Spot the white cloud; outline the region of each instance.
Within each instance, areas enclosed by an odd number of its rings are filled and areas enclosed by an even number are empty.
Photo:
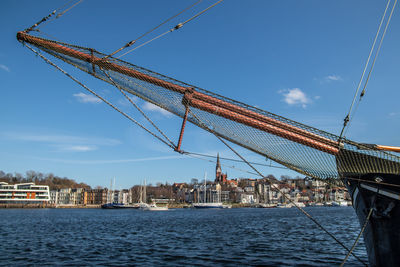
[[[74,94],[73,93],[74,98],[75,96],[79,102],[84,103],[101,103],[102,101],[98,98],[92,95],[85,94],[81,92],[82,93]]]
[[[172,114],[168,111],[161,108],[149,102],[145,102],[143,106],[143,108],[144,110],[158,112],[165,116],[170,117]]]
[[[284,102],[285,102],[289,105],[301,105],[304,109],[307,105],[307,104],[311,103],[311,101],[301,89],[297,88],[292,88],[294,89],[287,89],[278,91],[284,96]]]
[[[184,159],[188,157],[186,157],[181,155],[178,155],[174,156],[152,157],[143,158],[125,159],[97,160],[70,160],[51,158],[35,158],[37,159],[46,161],[57,162],[68,164],[112,164],[125,163],[136,162],[155,161],[159,160],[178,159]]]
[[[325,79],[333,81],[338,81],[343,79],[339,76],[337,75],[336,75],[329,75],[325,77]]]
[[[393,112],[389,113],[389,116],[396,116],[398,114],[396,112]]]
[[[0,69],[4,70],[5,71],[10,72],[10,70],[6,65],[0,64]]]
[[[324,76],[324,80],[327,82],[336,81],[342,81],[343,79],[338,75],[329,75],[325,77]]]
[[[9,132],[0,133],[0,136],[4,136],[8,139],[24,141],[39,142],[43,142],[57,144],[64,144],[87,145],[103,145],[112,146],[117,145],[121,143],[119,140],[107,138],[89,137],[83,137],[67,135],[35,134],[25,133]]]
[[[97,148],[96,146],[92,146],[78,145],[67,145],[65,146],[59,146],[60,150],[66,151],[79,152],[84,152],[96,150]]]
[[[14,140],[30,142],[35,142],[47,144],[49,146],[55,148],[59,151],[82,152],[97,150],[99,146],[113,146],[117,145],[121,143],[119,140],[106,138],[90,137],[84,137],[64,135],[54,135],[21,133],[11,132],[0,133],[0,138],[3,137],[10,140]]]

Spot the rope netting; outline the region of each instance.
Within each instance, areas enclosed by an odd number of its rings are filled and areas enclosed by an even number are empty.
[[[324,179],[339,178],[345,176],[359,176],[372,173],[391,174],[400,174],[400,156],[346,139],[341,139],[339,144],[339,136],[299,123],[277,115],[222,96],[149,70],[112,57],[104,59],[107,55],[91,49],[32,36],[20,31],[17,37],[21,42],[26,42],[55,57],[80,69],[93,76],[120,88],[125,91],[183,118],[188,107],[190,111],[187,120],[200,127],[236,144],[251,150],[291,169],[314,178]]]

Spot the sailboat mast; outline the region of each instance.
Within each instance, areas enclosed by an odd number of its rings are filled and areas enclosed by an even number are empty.
[[[147,199],[146,184],[146,178],[144,181],[144,190],[143,188],[144,194],[143,193],[144,196],[144,203],[147,203]]]
[[[112,194],[112,177],[110,180],[110,186],[109,191],[107,195],[107,203],[112,203],[112,196],[111,198]]]
[[[115,200],[115,178],[114,176],[113,185],[112,198],[112,202],[116,201]]]
[[[207,201],[207,191],[206,182],[207,176],[207,172],[205,172],[204,179],[204,197],[203,199],[205,204]]]
[[[142,203],[143,203],[143,185],[141,181],[140,187],[140,191],[139,202]]]

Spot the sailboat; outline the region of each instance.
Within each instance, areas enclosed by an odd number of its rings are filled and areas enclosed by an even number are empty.
[[[220,194],[217,189],[216,199],[217,197],[216,201],[214,201],[212,192],[211,187],[209,192],[207,195],[207,174],[205,171],[204,178],[204,183],[202,191],[200,186],[197,199],[198,200],[196,203],[192,203],[192,207],[196,209],[216,209],[229,208],[232,207],[228,205],[224,205],[220,200]],[[200,192],[201,194],[202,192],[202,200],[201,197]]]
[[[101,205],[101,208],[104,209],[137,209],[140,207],[137,205],[131,205],[123,203],[120,203],[114,199],[114,192],[113,188],[115,188],[115,177],[114,179],[114,184],[112,180],[111,181],[110,188],[107,193],[107,203]]]
[[[49,55],[70,64],[94,77],[109,83],[125,94],[133,95],[183,118],[179,139],[176,146],[160,138],[159,139],[176,151],[185,154],[181,147],[183,133],[187,121],[213,134],[230,149],[235,152],[228,142],[234,143],[299,173],[317,179],[340,179],[347,188],[352,198],[354,208],[359,219],[367,250],[370,266],[400,266],[400,232],[398,228],[400,224],[400,157],[395,153],[400,151],[398,147],[375,145],[368,145],[350,140],[303,124],[226,97],[121,60],[110,54],[99,52],[94,49],[83,47],[35,36],[31,33],[39,23],[47,20],[46,16],[42,21],[23,31],[17,32],[17,39],[24,44],[47,63],[56,68],[90,92],[94,92],[60,68],[47,57]],[[345,247],[349,254],[354,254],[351,249]],[[182,28],[182,22],[173,29]],[[120,111],[124,116],[133,121],[128,115]],[[94,94],[106,103],[110,103]],[[241,154],[235,153],[242,159]],[[126,47],[133,45],[128,43]]]
[[[147,203],[146,183],[146,180],[145,179],[143,187],[141,187],[140,201],[139,205],[139,209],[146,211],[165,211],[169,210],[168,206],[157,206],[155,202],[154,202],[150,204]]]

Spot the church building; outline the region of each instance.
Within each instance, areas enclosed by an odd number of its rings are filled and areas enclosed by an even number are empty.
[[[223,174],[222,171],[219,156],[219,152],[217,155],[216,173],[216,175],[215,182],[221,184],[226,184],[227,182],[227,173]]]

